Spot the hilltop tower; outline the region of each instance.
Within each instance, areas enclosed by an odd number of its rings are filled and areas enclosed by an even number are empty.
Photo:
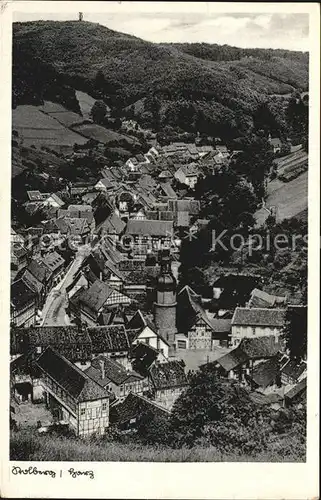
[[[159,333],[167,340],[171,347],[173,347],[175,340],[175,334],[177,333],[176,324],[176,305],[177,307],[176,296],[177,282],[171,270],[171,265],[170,250],[163,250],[159,252],[159,256],[161,268],[157,281],[156,290],[156,301],[154,305],[154,322]]]
[[[81,21],[83,21],[83,13],[81,12],[79,12],[78,20]]]

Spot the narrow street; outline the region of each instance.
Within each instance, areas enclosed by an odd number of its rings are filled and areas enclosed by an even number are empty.
[[[43,308],[43,313],[41,326],[62,326],[70,324],[70,319],[66,313],[66,309],[68,304],[68,299],[66,289],[72,283],[74,276],[79,269],[85,257],[89,254],[90,250],[88,245],[80,248],[77,253],[75,258],[64,277],[58,285],[52,289],[48,296]]]

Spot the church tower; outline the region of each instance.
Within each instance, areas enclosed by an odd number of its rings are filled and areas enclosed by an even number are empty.
[[[157,280],[156,291],[156,299],[154,313],[154,322],[159,333],[167,340],[171,347],[173,347],[175,341],[176,327],[176,291],[177,285],[176,280],[171,271],[171,265],[170,250],[161,250],[159,254],[161,270]]]

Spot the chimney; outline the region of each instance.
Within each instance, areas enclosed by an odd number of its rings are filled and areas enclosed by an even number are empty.
[[[103,381],[105,378],[105,371],[104,360],[100,359],[99,361],[101,372],[101,377]]]

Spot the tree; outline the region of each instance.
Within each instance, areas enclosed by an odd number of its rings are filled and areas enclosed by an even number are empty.
[[[225,425],[225,438],[231,446],[237,446],[235,439],[235,432],[245,430],[249,423],[248,431],[253,431],[253,419],[259,418],[259,413],[257,407],[250,399],[247,391],[237,383],[218,378],[211,365],[206,365],[200,371],[190,377],[190,386],[176,401],[172,410],[170,422],[170,427],[172,434],[172,443],[177,446],[192,446],[197,441],[208,437],[209,426],[212,427],[212,435],[216,426]],[[219,445],[219,440],[215,439],[215,445]]]
[[[92,118],[95,123],[102,124],[106,115],[107,111],[107,108],[105,103],[101,101],[95,101],[90,113]]]
[[[286,318],[284,330],[286,345],[290,352],[290,357],[298,361],[306,357],[307,351],[307,306],[300,306],[298,307],[288,307],[286,314]]]
[[[105,77],[102,71],[100,69],[96,74],[94,82],[95,89],[101,92],[104,92],[106,81],[105,82]]]

